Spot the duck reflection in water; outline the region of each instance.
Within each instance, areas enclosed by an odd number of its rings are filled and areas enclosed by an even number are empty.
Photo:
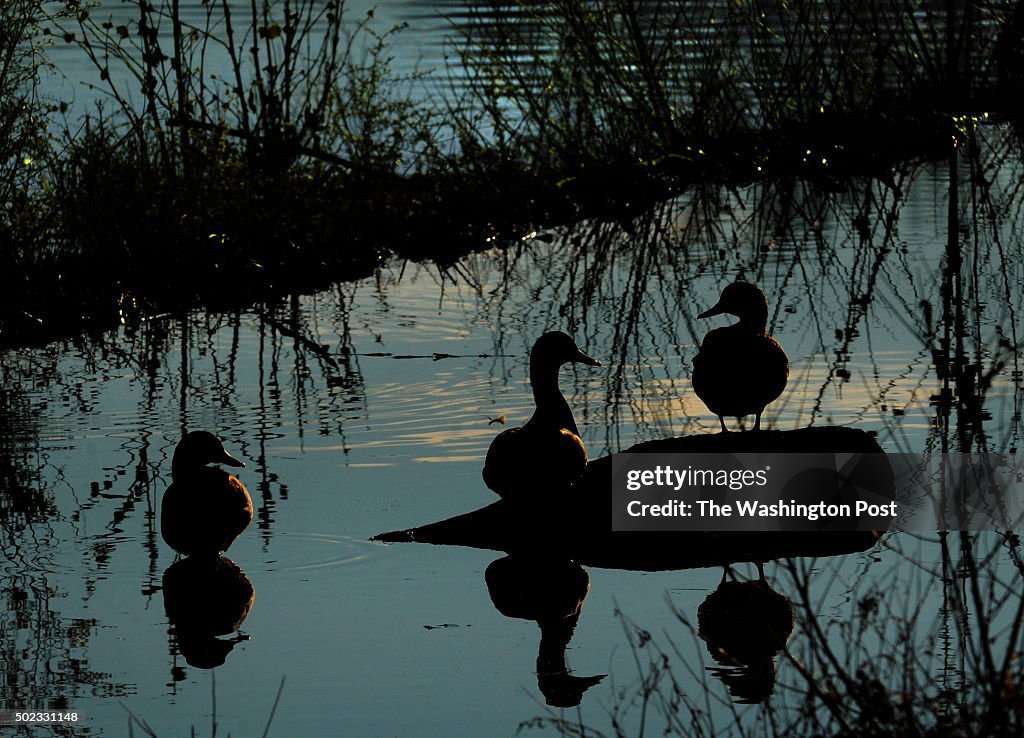
[[[244,467],[244,463],[229,454],[218,437],[206,431],[193,431],[185,435],[176,447],[172,460],[172,483],[163,496],[161,508],[161,534],[169,546],[184,557],[166,569],[163,579],[164,605],[179,649],[189,666],[207,669],[222,665],[235,645],[248,637],[240,635],[224,640],[218,637],[237,632],[250,612],[256,595],[251,582],[236,564],[222,555],[252,521],[254,504],[243,483],[235,476],[210,464]],[[176,668],[175,679],[182,678]]]
[[[749,704],[762,702],[773,693],[775,682],[775,657],[786,645],[794,627],[794,615],[791,602],[768,585],[762,573],[759,579],[747,581],[727,581],[731,572],[728,566],[719,585],[698,608],[699,633],[713,659],[723,666],[710,670],[726,684],[731,695],[739,702]]]
[[[185,435],[176,447],[172,460],[172,483],[163,496],[161,511],[161,534],[168,545],[181,554],[217,556],[221,551],[226,551],[251,521],[253,516],[253,503],[245,486],[237,477],[208,464],[222,464],[233,467],[244,467],[244,463],[229,454],[218,437],[206,431],[194,431]]]
[[[761,416],[766,406],[778,398],[788,382],[789,366],[787,355],[779,343],[766,333],[768,312],[767,298],[762,290],[750,283],[738,281],[725,287],[717,304],[696,317],[705,318],[721,314],[730,314],[740,318],[737,323],[710,331],[703,339],[699,352],[693,361],[692,383],[695,393],[720,420],[722,432],[727,432],[724,416],[741,418],[752,414],[756,416],[754,430],[760,430]]]
[[[558,386],[558,372],[566,363],[581,363],[591,366],[600,366],[600,362],[583,353],[570,336],[562,332],[549,332],[542,335],[533,346],[530,356],[530,379],[536,410],[524,426],[505,430],[494,438],[488,450],[482,475],[486,485],[505,499],[521,499],[542,490],[563,488],[579,479],[588,461],[586,449],[569,406]]]
[[[249,638],[238,632],[251,610],[255,599],[254,587],[243,571],[233,562],[222,555],[185,557],[170,566],[163,575],[163,591],[165,611],[173,629],[178,648],[188,664],[196,668],[209,669],[222,665],[235,645]],[[222,639],[217,636],[236,634],[232,639]]]
[[[496,560],[487,567],[485,578],[491,599],[497,610],[507,617],[535,620],[542,631],[536,663],[538,686],[549,706],[566,708],[579,705],[586,690],[601,681],[606,675],[578,677],[571,673],[566,663],[565,652],[577,624],[583,603],[589,592],[589,577],[583,568],[571,561],[547,560],[543,558],[517,554]]]

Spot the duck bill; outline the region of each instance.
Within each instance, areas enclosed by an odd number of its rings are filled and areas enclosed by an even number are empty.
[[[590,366],[599,367],[601,366],[601,362],[589,356],[581,351],[579,351],[578,356],[573,360],[578,363],[582,363]]]
[[[717,315],[722,314],[727,311],[722,304],[720,300],[718,303],[711,308],[698,315],[697,318],[700,319],[711,317]]]
[[[225,450],[221,459],[217,462],[232,467],[241,468],[245,467],[245,463],[232,456]]]

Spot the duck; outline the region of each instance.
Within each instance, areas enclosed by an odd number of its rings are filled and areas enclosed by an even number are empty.
[[[163,495],[161,510],[161,534],[169,546],[180,554],[216,556],[227,550],[250,523],[253,517],[253,504],[248,491],[238,477],[208,464],[221,464],[236,468],[244,468],[244,463],[228,453],[218,437],[208,431],[194,431],[186,434],[177,445],[172,458],[172,483]]]
[[[766,406],[778,398],[786,387],[789,374],[789,361],[783,347],[766,332],[768,309],[767,296],[758,286],[744,281],[736,281],[726,286],[715,306],[696,316],[701,319],[721,314],[730,314],[739,318],[739,322],[707,333],[693,362],[692,382],[695,393],[719,419],[722,432],[727,432],[724,416],[742,418],[752,414],[756,416],[754,430],[760,430],[761,416]]]
[[[571,410],[558,385],[559,368],[568,363],[580,363],[595,367],[601,366],[600,362],[584,353],[569,335],[559,330],[545,333],[537,339],[530,353],[530,381],[536,408],[532,416],[524,425],[503,431],[492,440],[486,455],[482,476],[486,485],[504,499],[527,496],[538,488],[564,488],[579,479],[586,467],[588,457]]]

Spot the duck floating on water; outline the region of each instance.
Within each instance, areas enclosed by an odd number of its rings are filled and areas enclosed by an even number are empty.
[[[194,431],[185,435],[176,447],[172,460],[172,483],[163,496],[161,511],[161,533],[164,539],[175,551],[187,555],[203,554],[215,556],[227,550],[253,518],[253,503],[245,486],[237,477],[207,464],[222,464],[233,467],[244,467],[244,463],[227,453],[219,437],[205,431]]]
[[[598,367],[601,363],[582,352],[570,336],[562,332],[549,332],[542,335],[533,346],[530,356],[530,378],[536,409],[525,425],[504,431],[495,437],[488,450],[483,471],[483,478],[488,487],[504,498],[525,497],[539,487],[568,486],[581,476],[587,464],[587,453],[570,408],[558,387],[558,371],[565,363],[579,363]]]
[[[727,431],[724,416],[741,418],[752,414],[756,416],[754,430],[760,430],[761,415],[765,407],[780,396],[788,382],[789,364],[785,351],[777,341],[766,333],[768,309],[765,293],[752,283],[737,281],[725,287],[717,304],[696,317],[705,318],[721,314],[730,314],[739,318],[739,322],[729,326],[712,330],[704,338],[700,350],[693,362],[692,382],[695,393],[719,419],[723,433]]]

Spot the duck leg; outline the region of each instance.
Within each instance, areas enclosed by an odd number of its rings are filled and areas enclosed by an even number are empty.
[[[724,422],[724,417],[721,415],[718,416],[720,422],[722,434],[723,433],[729,432],[728,431]]]
[[[761,417],[761,413],[757,413],[756,416],[755,422],[754,431],[759,431],[760,429]]]

